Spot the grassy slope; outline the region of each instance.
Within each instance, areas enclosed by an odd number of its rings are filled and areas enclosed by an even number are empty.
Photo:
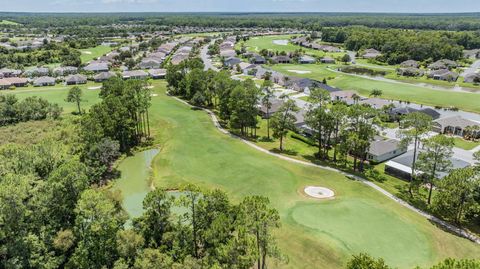
[[[0,23],[0,25],[21,25],[18,23],[13,21],[5,20],[1,20]]]
[[[59,85],[48,87],[34,87],[18,88],[13,91],[2,91],[1,94],[14,94],[20,99],[26,98],[30,96],[39,96],[46,99],[50,102],[57,103],[64,108],[64,113],[69,113],[76,110],[76,104],[72,103],[65,102],[69,89],[74,86]],[[98,90],[87,89],[90,87],[97,87],[101,85],[97,83],[91,83],[91,82],[84,85],[78,85],[83,91],[83,97],[84,101],[81,105],[82,109],[86,109],[98,101]]]
[[[330,85],[338,87],[345,90],[354,90],[367,97],[372,89],[380,89],[383,93],[382,98],[408,101],[432,106],[439,105],[445,107],[454,106],[463,110],[480,113],[480,94],[460,92],[455,92],[444,90],[435,90],[413,85],[401,84],[379,81],[344,74],[340,74],[327,70],[325,65],[287,65],[276,65],[271,68],[289,75],[312,78],[320,80],[330,77],[335,79],[327,81]],[[300,74],[289,72],[287,70],[299,70],[312,71],[308,74]]]
[[[100,45],[99,46],[85,49],[78,50],[81,52],[81,59],[82,63],[86,63],[94,59],[104,55],[112,50],[112,48],[108,46],[104,46]],[[88,54],[89,51],[92,54]]]
[[[303,49],[308,54],[318,56],[323,56],[326,54],[322,51],[320,51],[306,48],[290,43],[286,45],[278,45],[273,43],[274,40],[289,40],[292,35],[276,35],[274,36],[251,37],[247,42],[246,40],[245,45],[249,51],[256,52],[260,52],[260,50],[265,49],[274,51],[278,51],[293,52],[296,50]],[[238,49],[242,46],[240,41],[236,46]]]
[[[447,256],[462,257],[480,257],[480,248],[465,240],[444,232],[420,216],[400,206],[360,183],[352,181],[337,173],[315,168],[296,165],[268,156],[249,147],[237,140],[221,134],[213,126],[208,116],[203,111],[195,111],[172,99],[163,95],[163,90],[158,90],[159,96],[152,99],[151,119],[155,134],[163,150],[154,160],[153,167],[155,184],[159,186],[172,187],[187,183],[194,183],[209,188],[215,187],[227,191],[233,199],[237,200],[244,196],[257,194],[268,196],[281,215],[283,226],[278,235],[280,245],[290,258],[289,268],[318,268],[319,264],[324,268],[341,268],[349,255],[364,251],[368,252],[375,256],[383,257],[390,263],[401,268],[409,268],[415,265],[429,265]],[[301,194],[301,188],[307,185],[320,185],[335,189],[337,197],[334,201],[319,201],[308,199]]]

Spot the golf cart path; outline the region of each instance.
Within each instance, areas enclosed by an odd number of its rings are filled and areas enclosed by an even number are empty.
[[[480,238],[477,236],[463,229],[457,227],[434,216],[414,207],[372,182],[355,175],[327,166],[319,165],[312,163],[291,158],[280,154],[274,153],[238,136],[231,133],[221,126],[215,114],[210,109],[200,108],[209,114],[215,126],[220,132],[230,136],[231,137],[239,140],[257,150],[267,154],[290,162],[308,166],[315,167],[339,173],[356,180],[378,191],[392,200],[405,207],[423,216],[429,220],[460,236],[468,239],[480,245]],[[177,97],[172,97],[176,100],[190,107],[195,107],[187,102]]]

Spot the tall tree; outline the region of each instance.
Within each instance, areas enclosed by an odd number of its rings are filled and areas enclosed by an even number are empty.
[[[419,144],[423,135],[430,131],[432,122],[432,118],[428,115],[418,112],[413,112],[404,117],[401,121],[400,124],[401,129],[398,134],[401,139],[401,144],[405,147],[413,143],[413,157],[411,166],[411,170],[409,190],[410,194],[413,196],[412,188],[413,188],[415,181],[415,175],[417,155]]]
[[[295,127],[295,123],[296,119],[294,113],[300,109],[296,105],[294,100],[288,99],[279,109],[272,117],[271,125],[273,132],[273,138],[280,138],[280,143],[279,147],[280,151],[283,151],[283,139],[287,134],[289,130],[293,130]]]
[[[280,218],[277,211],[269,207],[270,202],[269,202],[268,198],[257,196],[251,196],[244,199],[240,206],[243,215],[245,219],[246,225],[250,231],[255,237],[257,252],[257,269],[265,269],[267,266],[267,259],[269,256],[280,260],[281,255],[276,245],[275,239],[272,234],[273,229],[280,227]]]
[[[75,225],[75,237],[79,240],[69,263],[70,265],[77,268],[91,268],[112,267],[118,256],[116,240],[117,233],[123,228],[126,218],[120,206],[102,191],[93,189],[88,189],[82,193],[75,209],[76,216]]]
[[[453,154],[453,150],[454,142],[453,138],[450,138],[443,135],[438,135],[424,141],[424,151],[420,152],[418,158],[418,169],[424,173],[422,176],[424,178],[424,182],[429,185],[429,192],[427,202],[429,205],[431,202],[432,191],[440,172],[447,172],[450,168],[452,164],[450,159]]]
[[[265,80],[262,86],[264,90],[264,94],[261,100],[262,104],[266,109],[267,115],[266,120],[267,118],[267,138],[270,139],[270,115],[269,110],[271,109],[272,105],[271,99],[274,97],[273,93],[271,90],[272,85],[273,87],[273,83],[269,80]]]
[[[434,210],[441,215],[460,224],[465,220],[466,215],[476,209],[477,203],[475,199],[476,191],[480,186],[480,179],[473,167],[466,167],[468,168],[457,169],[453,170],[450,174],[437,183],[437,189],[438,191],[433,202]]]
[[[66,101],[68,102],[75,103],[76,103],[77,107],[78,114],[82,114],[81,107],[80,105],[83,100],[82,99],[83,93],[80,87],[76,86],[74,86],[69,90]]]

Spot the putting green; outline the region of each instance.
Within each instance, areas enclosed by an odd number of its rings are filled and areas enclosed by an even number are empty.
[[[336,201],[321,202],[316,204],[302,203],[295,206],[291,211],[291,217],[295,222],[312,230],[312,234],[319,236],[321,240],[330,242],[344,251],[356,253],[367,252],[374,256],[384,258],[388,264],[410,267],[423,263],[425,257],[433,257],[432,250],[428,237],[415,227],[400,218],[394,213],[376,205],[370,200],[355,198],[344,198]]]

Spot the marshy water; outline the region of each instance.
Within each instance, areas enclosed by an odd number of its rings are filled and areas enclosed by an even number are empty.
[[[126,158],[119,164],[118,169],[121,173],[121,177],[115,182],[114,189],[122,191],[123,201],[123,206],[124,208],[131,218],[139,217],[143,213],[142,203],[146,195],[151,189],[149,178],[151,169],[151,164],[155,156],[159,153],[159,149],[152,149],[140,152]]]

